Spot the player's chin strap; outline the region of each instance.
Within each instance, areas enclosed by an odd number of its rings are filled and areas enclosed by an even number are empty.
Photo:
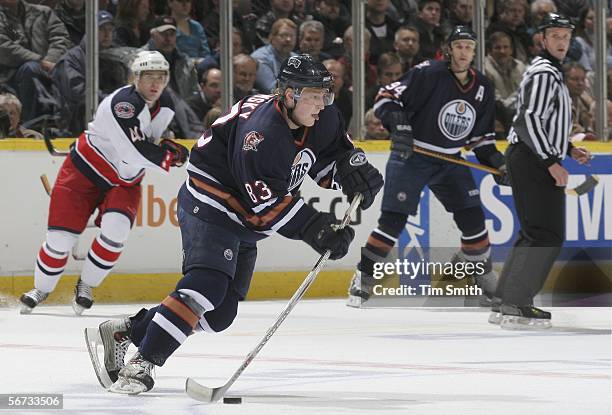
[[[293,111],[295,107],[296,103],[294,98],[294,107],[290,108],[285,104],[284,99],[282,96],[279,101],[280,105],[285,109],[288,117],[294,124],[298,126],[298,128],[305,127],[303,124],[296,120],[293,116]]]

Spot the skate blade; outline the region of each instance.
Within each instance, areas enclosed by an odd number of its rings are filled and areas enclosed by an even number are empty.
[[[74,312],[77,316],[81,316],[85,309],[85,308],[80,305],[74,300],[73,300],[71,304]]]
[[[33,308],[30,307],[24,304],[22,304],[20,308],[20,314],[25,315],[31,314]]]
[[[351,295],[349,295],[346,305],[353,308],[361,308],[363,303],[365,302],[362,297]]]
[[[500,325],[502,320],[502,316],[501,312],[491,312],[488,319],[488,322],[495,325]]]
[[[520,317],[520,316],[505,315],[503,316],[500,324],[503,329],[512,330],[544,330],[548,329],[552,327],[551,321],[547,319],[540,319]]]
[[[116,382],[112,384],[108,391],[112,393],[122,394],[129,395],[137,395],[148,390],[143,383],[131,379],[119,378]]]
[[[103,345],[98,328],[85,328],[84,333],[87,347],[95,374],[100,384],[103,388],[107,389],[113,385],[113,383],[108,374],[105,367],[101,363],[98,354],[98,347],[102,347],[102,354],[103,352]]]

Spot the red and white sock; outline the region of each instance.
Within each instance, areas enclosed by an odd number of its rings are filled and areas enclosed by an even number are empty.
[[[124,247],[123,244],[111,244],[104,240],[105,238],[99,234],[93,242],[86,259],[81,275],[81,280],[90,286],[95,287],[101,284],[117,262]]]

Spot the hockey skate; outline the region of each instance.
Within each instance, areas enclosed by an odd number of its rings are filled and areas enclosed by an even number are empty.
[[[151,390],[154,385],[153,372],[154,364],[145,359],[139,352],[137,352],[119,372],[117,381],[110,387],[109,391],[114,393],[134,395]]]
[[[482,290],[482,295],[475,297],[466,297],[464,305],[467,306],[491,307],[495,291],[497,286],[498,276],[497,272],[493,270],[490,257],[483,261],[469,261],[462,252],[457,252],[450,261],[452,263],[467,262],[471,262],[478,265],[482,263],[482,267],[477,267],[478,270],[482,269],[481,273],[473,275],[473,283]]]
[[[92,287],[85,283],[80,279],[79,279],[75,287],[75,296],[72,302],[72,307],[76,315],[81,315],[84,310],[92,308],[93,300]]]
[[[551,327],[551,313],[542,310],[530,305],[523,306],[515,305],[501,304],[501,310],[502,318],[500,324],[502,328],[512,330],[543,330]]]
[[[33,309],[47,298],[49,294],[40,290],[33,288],[33,289],[23,294],[20,298],[21,305],[20,312],[22,314],[30,314]]]
[[[100,384],[107,390],[113,383],[117,381],[119,371],[125,366],[124,359],[129,346],[131,343],[130,335],[131,323],[129,318],[121,320],[109,320],[102,323],[96,328],[86,328],[84,334],[91,361],[97,378]],[[104,363],[102,366],[98,353],[100,347],[102,350]]]
[[[374,278],[364,273],[358,269],[356,269],[349,288],[347,306],[356,308],[360,308],[371,296],[373,287],[376,281]]]
[[[488,319],[488,322],[492,324],[498,325],[500,324],[502,319],[501,308],[501,299],[497,297],[493,297],[491,305],[491,312]]]

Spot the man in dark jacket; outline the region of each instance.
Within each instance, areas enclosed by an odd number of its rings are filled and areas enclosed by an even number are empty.
[[[63,22],[67,29],[72,46],[78,45],[85,34],[85,0],[62,0],[57,3],[54,10],[59,19]]]
[[[62,104],[60,117],[65,124],[61,126],[68,130],[75,136],[85,129],[86,125],[85,118],[85,87],[86,65],[86,46],[84,37],[78,45],[67,51],[57,63],[52,74],[52,79],[59,95],[58,99]],[[109,49],[112,45],[112,37],[114,25],[112,15],[106,11],[100,11],[97,18],[98,28],[99,50]],[[106,96],[110,91],[99,90],[99,100]],[[105,73],[100,73],[100,78],[105,77]],[[116,85],[113,90],[117,88],[122,85]]]
[[[41,102],[50,95],[51,80],[49,75],[54,68],[55,64],[66,51],[69,46],[70,42],[65,25],[49,7],[31,4],[23,0],[0,0],[0,84],[5,84],[14,89],[23,106],[22,121],[28,121],[40,115],[49,109],[39,108]]]
[[[141,50],[160,51],[170,64],[170,70],[171,74],[169,86],[174,92],[184,100],[198,92],[198,84],[197,73],[192,64],[190,64],[187,56],[179,52],[176,47],[176,22],[174,18],[170,16],[161,16],[154,20],[153,26],[150,31],[151,35],[151,39]]]

